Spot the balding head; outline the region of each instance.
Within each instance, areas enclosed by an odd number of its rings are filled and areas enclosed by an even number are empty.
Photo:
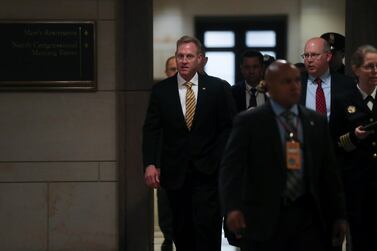
[[[177,67],[176,60],[175,56],[173,56],[169,57],[166,61],[165,68],[165,73],[167,77],[170,77],[175,75],[177,71]]]
[[[272,99],[287,109],[298,103],[300,98],[301,90],[300,73],[298,69],[292,64],[284,60],[277,60],[268,67],[266,71],[265,80],[267,88]]]
[[[310,39],[306,42],[303,55],[305,67],[306,67],[308,74],[315,78],[320,77],[324,74],[329,70],[329,63],[331,59],[332,55],[330,50],[330,46],[326,40],[319,37],[315,37]]]
[[[265,77],[266,81],[269,81],[277,76],[281,70],[282,67],[288,67],[289,63],[285,60],[278,59],[271,64],[269,66],[266,70]]]

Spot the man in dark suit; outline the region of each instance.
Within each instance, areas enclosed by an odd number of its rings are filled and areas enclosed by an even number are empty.
[[[253,50],[247,50],[242,54],[241,58],[240,67],[242,75],[244,79],[232,86],[232,92],[237,108],[238,112],[244,111],[249,108],[254,108],[266,102],[266,96],[262,86],[260,86],[260,82],[263,80],[264,70],[264,60],[263,56],[259,51]]]
[[[344,221],[345,213],[344,197],[339,175],[335,165],[334,156],[326,120],[323,116],[298,104],[301,88],[299,71],[293,65],[282,60],[278,60],[270,65],[267,70],[265,79],[270,96],[270,101],[260,107],[239,114],[235,119],[234,125],[225,151],[220,171],[220,194],[223,208],[228,217],[226,223],[231,231],[237,234],[241,241],[241,250],[264,251],[310,251],[327,250],[331,247],[330,238],[333,229],[333,244],[339,246],[343,241],[347,226]],[[334,229],[328,226],[326,219],[331,219]]]
[[[172,215],[169,203],[166,192],[162,187],[157,189],[157,196],[158,218],[158,222],[159,226],[164,238],[164,240],[161,246],[161,251],[173,251],[172,224]],[[170,77],[174,76],[177,72],[177,65],[175,56],[171,56],[166,60],[165,67],[165,71],[166,77]]]
[[[195,251],[200,250],[221,250],[221,226],[222,220],[218,198],[218,166],[231,128],[235,107],[231,94],[230,86],[220,79],[214,77],[202,75],[197,73],[202,57],[200,50],[202,44],[195,38],[185,36],[177,41],[177,48],[176,55],[178,70],[178,74],[160,82],[153,87],[143,129],[143,158],[145,170],[145,180],[147,185],[153,188],[157,188],[161,185],[167,192],[173,215],[173,239],[178,251],[183,250]]]
[[[332,72],[336,72],[341,74],[345,74],[345,66],[343,62],[344,61],[345,53],[345,37],[342,35],[338,33],[332,32],[323,33],[320,37],[324,39],[329,43],[331,51],[332,57],[330,61],[330,68]]]
[[[333,125],[332,120],[335,115],[333,112],[334,104],[335,100],[351,89],[354,85],[354,80],[350,77],[330,71],[329,63],[332,57],[330,45],[322,38],[317,37],[310,39],[306,42],[304,52],[302,55],[307,72],[307,74],[302,75],[302,93],[300,103],[308,108],[315,110],[327,116],[329,123],[332,136],[336,130]]]

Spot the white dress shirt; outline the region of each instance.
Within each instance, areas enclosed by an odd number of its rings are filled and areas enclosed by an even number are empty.
[[[365,100],[369,95],[363,91],[359,86],[358,84],[357,87],[359,90],[362,96],[363,100]],[[376,99],[376,95],[377,87],[375,87],[373,92],[370,95],[374,100]],[[372,112],[373,109],[373,102],[369,101],[367,104],[367,105]]]
[[[307,84],[306,97],[306,102],[305,106],[313,110],[316,110],[316,97],[317,83],[315,82],[315,78],[309,75]],[[329,119],[330,117],[331,101],[331,76],[329,70],[323,75],[319,77],[322,81],[322,88],[324,92],[326,103],[327,118]]]
[[[249,108],[250,98],[251,95],[250,92],[252,88],[249,84],[248,85],[245,79],[245,83],[246,89],[245,87],[246,104],[246,109]],[[257,90],[256,93],[256,100],[257,106],[259,106],[265,103],[265,97],[263,93],[262,93]]]

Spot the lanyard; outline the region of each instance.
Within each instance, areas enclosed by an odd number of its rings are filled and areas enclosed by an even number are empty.
[[[279,116],[277,116],[278,121],[283,127],[290,140],[294,140],[293,139],[298,141],[298,135],[297,131],[298,131],[300,119],[296,118],[296,128],[292,128],[292,126],[290,125],[284,120]]]

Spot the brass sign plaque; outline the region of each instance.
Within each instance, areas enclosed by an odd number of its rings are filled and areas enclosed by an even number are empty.
[[[0,24],[0,34],[2,34],[2,39],[0,39],[0,91],[9,90],[79,90],[96,90],[96,43],[95,22],[91,21],[84,21],[72,22],[68,21],[54,22],[33,21],[27,22],[14,22],[2,21]]]

